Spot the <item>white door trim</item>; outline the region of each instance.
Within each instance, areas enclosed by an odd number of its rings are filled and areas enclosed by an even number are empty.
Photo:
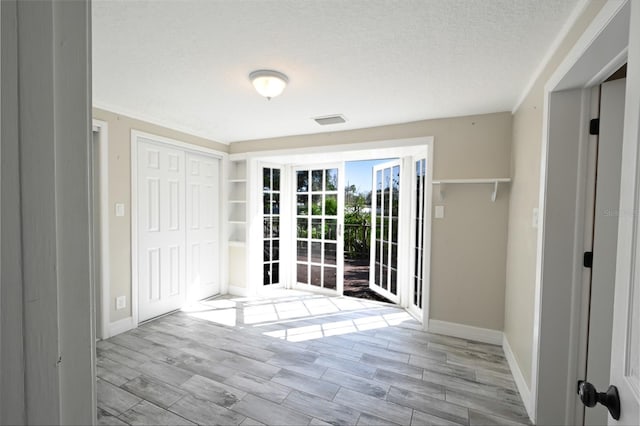
[[[221,175],[226,169],[225,165],[228,157],[227,153],[212,149],[133,129],[131,129],[131,198],[130,202],[131,220],[131,294],[132,329],[139,325],[138,293],[139,289],[138,274],[138,210],[137,206],[138,190],[138,168],[137,164],[138,158],[138,143],[140,138],[145,138],[157,143],[163,144],[189,152],[193,152],[210,156],[220,160],[220,174],[219,184],[221,188],[219,192],[219,205],[227,204],[225,198],[226,192],[222,188],[226,186],[227,176]],[[227,240],[221,230],[219,245],[220,252],[227,249]],[[220,276],[222,293],[224,287],[221,282],[227,275],[224,271],[227,267],[222,258]],[[219,215],[219,230],[224,229],[224,223],[225,215]]]
[[[350,161],[369,160],[389,158],[396,158],[416,154],[423,154],[425,146],[434,141],[433,135],[423,137],[407,138],[333,145],[298,148],[293,148],[249,152],[245,154],[247,158],[251,158],[278,163],[297,164],[301,165],[322,162],[329,162],[335,159],[335,155],[339,154],[342,161]],[[328,157],[327,161],[318,159],[322,154]]]
[[[134,129],[131,129],[131,137],[132,145],[139,137],[150,139],[155,142],[169,145],[175,148],[180,148],[186,151],[201,153],[220,159],[227,157],[230,155],[225,152],[182,141]]]
[[[104,121],[93,119],[92,122],[94,131],[99,131],[99,177],[100,199],[99,203],[100,207],[100,257],[101,274],[100,278],[101,304],[99,314],[101,318],[101,327],[100,334],[102,339],[110,338],[110,263],[109,220],[110,216],[109,201],[109,169],[108,123]]]
[[[426,198],[424,208],[425,208],[423,225],[424,227],[424,233],[423,254],[424,258],[423,265],[422,322],[424,330],[429,332],[430,306],[430,287],[431,267],[432,225],[433,171],[433,158],[434,144],[432,138],[427,144],[427,175],[425,181],[426,189],[425,196]]]
[[[627,1],[607,2],[545,85],[543,120],[543,131],[539,210],[540,214],[537,251],[532,353],[531,401],[529,414],[533,421],[540,424],[555,423],[573,424],[575,420],[576,377],[579,357],[576,349],[578,345],[582,304],[582,268],[579,262],[582,256],[584,232],[584,194],[587,169],[585,143],[590,97],[588,87],[600,83],[609,72],[613,72],[626,60],[629,9]],[[561,136],[573,138],[572,147],[562,148],[570,158],[577,159],[573,169],[564,171],[565,176],[575,173],[567,179],[556,179],[564,173],[557,166],[550,163],[550,150],[558,150]],[[569,217],[553,214],[563,202],[572,218],[574,226],[561,232],[545,232],[552,224]],[[565,113],[573,114],[573,123],[581,121],[580,128],[572,128],[568,122],[562,129],[554,118],[558,101],[571,109],[564,108]],[[571,262],[561,267],[554,265],[551,254],[555,248],[569,245]],[[557,197],[547,198],[548,190],[562,195],[563,201]],[[557,323],[554,330],[552,322],[560,318],[566,319],[565,323]],[[567,367],[559,374],[554,374],[560,364]],[[563,92],[569,89],[575,89],[575,93]],[[543,305],[546,316],[542,317]]]

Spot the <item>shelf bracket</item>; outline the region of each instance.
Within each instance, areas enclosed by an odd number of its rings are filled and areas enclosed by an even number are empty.
[[[491,201],[494,202],[495,202],[497,197],[498,189],[499,182],[497,180],[494,182],[494,186],[493,191],[491,195]]]

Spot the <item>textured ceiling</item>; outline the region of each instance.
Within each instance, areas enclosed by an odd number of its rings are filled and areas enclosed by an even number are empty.
[[[97,106],[226,143],[242,140],[360,128],[433,118],[511,110],[573,10],[578,0],[348,0],[104,1],[93,1],[93,98]],[[291,81],[282,96],[268,101],[257,94],[248,79],[250,71],[267,67],[286,73]],[[348,123],[320,127],[312,117],[343,113]]]

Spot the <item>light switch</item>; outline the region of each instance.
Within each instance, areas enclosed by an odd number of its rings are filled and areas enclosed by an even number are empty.
[[[125,308],[126,306],[126,297],[124,296],[120,296],[116,298],[116,310],[120,310]]]
[[[442,205],[436,205],[435,208],[435,217],[436,219],[440,219],[444,218],[444,206]]]
[[[125,207],[123,203],[116,203],[115,206],[115,215],[118,217],[124,217],[125,215]]]

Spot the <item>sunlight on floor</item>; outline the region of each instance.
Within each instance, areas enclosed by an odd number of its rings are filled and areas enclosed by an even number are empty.
[[[390,314],[388,305],[377,302],[346,297],[333,297],[308,293],[304,293],[302,299],[298,291],[294,294],[281,291],[277,297],[265,298],[243,298],[231,296],[193,303],[183,307],[182,311],[192,317],[231,327],[265,327],[263,335],[294,342],[318,339],[399,325],[404,322],[413,320],[413,316],[402,310],[396,309]],[[346,312],[358,314],[359,318],[344,320],[336,320],[336,316]],[[308,324],[311,320],[316,324]]]
[[[385,328],[391,326],[397,325],[405,321],[414,319],[409,314],[404,312],[388,315],[373,315],[353,320],[330,322],[299,327],[294,327],[262,333],[265,335],[293,342],[297,342],[317,339],[375,329]]]
[[[236,310],[237,302],[230,299],[216,299],[212,300],[195,302],[183,307],[181,311],[186,313],[190,316],[223,325],[232,326],[232,327],[237,325],[237,315]]]

